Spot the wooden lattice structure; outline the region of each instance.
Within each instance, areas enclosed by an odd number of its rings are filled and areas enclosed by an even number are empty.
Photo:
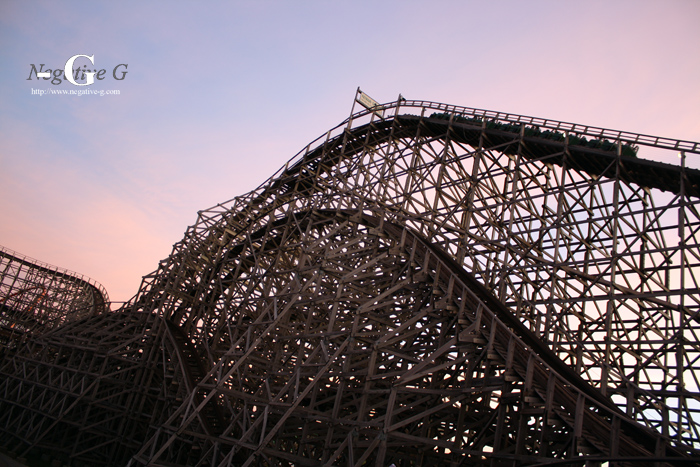
[[[356,100],[366,107],[309,145],[258,189],[204,211],[156,271],[145,277],[138,294],[121,309],[77,317],[4,348],[0,362],[0,446],[28,459],[44,454],[72,465],[244,466],[253,465],[585,465],[694,465],[700,455],[699,288],[700,171],[686,166],[686,159],[700,154],[700,144],[402,98],[377,106],[359,92]],[[681,155],[677,166],[643,158],[647,148]]]
[[[5,346],[13,345],[23,338],[33,334],[40,334],[62,325],[71,320],[104,312],[109,309],[109,300],[106,290],[98,283],[77,273],[50,265],[25,256],[6,248],[0,247],[0,342]]]

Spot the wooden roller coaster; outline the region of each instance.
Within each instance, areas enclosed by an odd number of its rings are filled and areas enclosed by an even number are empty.
[[[111,311],[102,289],[90,281],[24,259],[22,264],[37,271],[35,279],[3,263],[0,371],[0,448],[30,465],[269,466],[389,466],[700,465],[700,171],[686,163],[700,152],[700,144],[543,119],[401,98],[381,106],[358,90],[355,101],[365,107],[305,148],[256,190],[204,211],[126,305]],[[644,158],[648,149],[680,156],[680,166]],[[82,292],[65,299],[61,292],[71,287]]]

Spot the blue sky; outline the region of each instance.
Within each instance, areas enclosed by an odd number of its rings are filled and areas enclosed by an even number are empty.
[[[357,86],[379,101],[392,101],[401,93],[406,97],[522,114],[700,142],[700,3],[694,0],[658,1],[445,1],[261,1],[196,3],[191,1],[117,2],[32,2],[4,0],[0,9],[0,245],[41,260],[88,275],[104,285],[114,300],[128,300],[137,290],[141,276],[151,272],[196,218],[196,212],[254,189],[308,143],[348,116]],[[47,81],[27,80],[32,64],[59,68],[74,54],[94,55],[96,68],[107,70],[106,79],[89,87],[93,90],[120,90],[119,96],[37,96],[31,89],[77,89],[67,82],[55,87]],[[128,64],[128,73],[123,81],[112,80],[111,70],[120,63]]]

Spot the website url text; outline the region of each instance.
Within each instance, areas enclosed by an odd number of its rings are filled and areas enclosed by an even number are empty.
[[[101,90],[83,89],[79,90],[67,89],[37,89],[31,88],[31,95],[36,95],[40,96],[49,95],[75,95],[79,96],[86,95],[95,95],[99,96],[112,95],[120,95],[120,90]]]

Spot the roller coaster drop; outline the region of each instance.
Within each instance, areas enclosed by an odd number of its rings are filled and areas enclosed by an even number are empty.
[[[105,294],[98,300],[58,300],[57,272],[45,266],[17,268],[17,255],[3,256],[0,374],[0,447],[34,465],[49,461],[73,465],[233,466],[266,465],[470,465],[481,466],[569,465],[695,465],[700,455],[700,243],[700,171],[685,166],[686,158],[700,153],[700,144],[501,113],[400,98],[396,102],[364,108],[308,146],[258,189],[202,212],[173,251],[143,283],[135,298],[118,310],[110,312]],[[645,148],[681,155],[680,166],[643,159]],[[78,289],[92,291],[87,281],[72,281]],[[43,288],[30,281],[25,271],[34,271]],[[358,90],[357,101],[366,105],[367,97]],[[37,308],[39,294],[47,309]]]

